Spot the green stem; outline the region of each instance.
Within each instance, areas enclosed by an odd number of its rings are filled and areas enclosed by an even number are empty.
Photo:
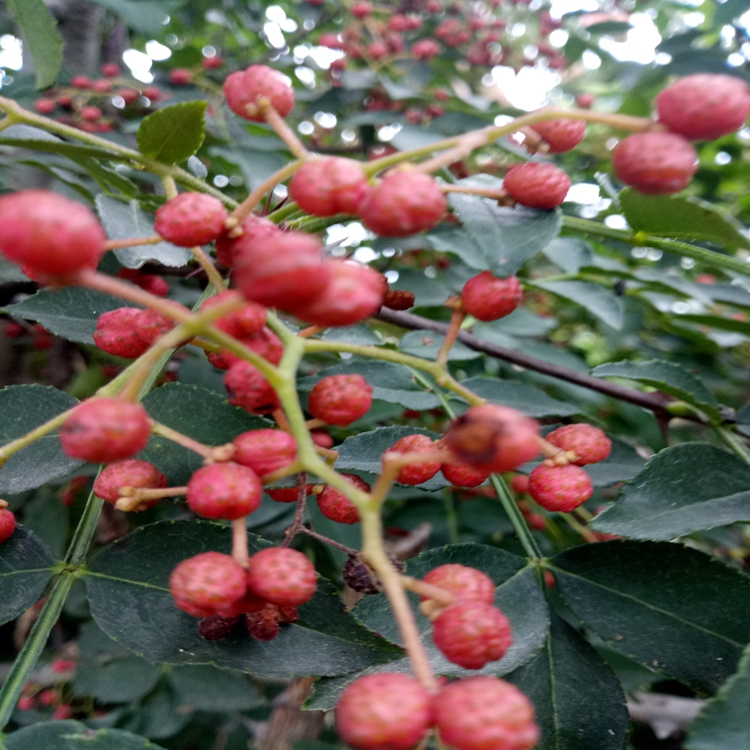
[[[746,463],[750,465],[750,450],[744,442],[733,432],[726,427],[715,425],[713,428],[724,443],[741,459]]]
[[[665,252],[691,258],[702,263],[723,268],[750,277],[750,263],[687,243],[675,240],[652,238],[642,232],[636,232],[611,228],[602,223],[570,216],[564,216],[563,221],[564,228],[574,230],[583,234],[589,234],[621,241],[634,246],[646,246],[655,248]]]
[[[489,478],[503,507],[510,519],[522,545],[527,554],[531,559],[536,560],[541,559],[543,556],[529,528],[507,486],[503,479],[498,474],[494,474]]]

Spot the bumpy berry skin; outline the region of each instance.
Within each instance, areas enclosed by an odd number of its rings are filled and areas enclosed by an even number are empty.
[[[212,241],[223,232],[228,214],[221,201],[214,197],[201,193],[185,192],[170,200],[157,210],[154,227],[157,233],[166,240],[180,247],[190,247],[204,245]]]
[[[99,316],[93,337],[96,345],[102,350],[112,355],[127,358],[135,358],[141,355],[149,348],[149,344],[139,335],[140,321],[144,310],[125,307],[106,312]]]
[[[391,237],[406,237],[431,228],[443,218],[447,208],[447,201],[439,186],[430,175],[405,171],[392,173],[385,176],[381,182],[367,191],[359,207],[359,215],[366,227],[382,236]]]
[[[433,642],[449,661],[467,669],[482,669],[487,663],[501,659],[513,642],[510,623],[503,613],[494,606],[481,602],[462,602],[449,606],[439,614],[433,623]]]
[[[297,446],[295,438],[290,434],[277,429],[266,428],[244,432],[234,439],[235,450],[233,460],[242,465],[251,468],[260,478],[277,471],[293,463],[297,456]]]
[[[566,451],[570,451],[576,454],[578,458],[573,462],[579,466],[595,463],[605,460],[610,454],[612,446],[612,442],[601,429],[585,423],[565,425],[546,435],[546,440],[556,446]]]
[[[177,607],[196,617],[207,617],[216,613],[218,609],[242,598],[246,591],[245,570],[229,555],[216,552],[206,552],[185,560],[174,569],[170,577],[169,586]]]
[[[350,326],[362,321],[375,314],[380,309],[386,287],[382,275],[367,266],[343,260],[327,260],[325,264],[332,274],[322,293],[309,303],[299,307],[293,311],[298,317],[307,322],[325,327]]]
[[[339,738],[356,750],[410,750],[424,737],[431,724],[431,698],[425,688],[414,678],[401,673],[379,673],[358,678],[342,694],[336,708],[336,727]]]
[[[466,312],[470,314],[479,320],[488,322],[502,318],[510,314],[521,304],[523,297],[523,290],[518,277],[497,278],[491,271],[486,270],[466,281],[461,293],[461,301]]]
[[[242,234],[235,238],[228,232],[222,233],[216,240],[217,261],[228,267],[233,267],[235,249],[251,245],[256,241],[271,234],[277,234],[281,231],[276,224],[269,220],[258,216],[251,215],[241,224]]]
[[[176,326],[176,322],[153,310],[142,310],[137,322],[137,334],[149,347],[159,338],[166,333],[170,331]]]
[[[514,409],[493,404],[472,407],[463,415],[454,421],[442,442],[455,455],[459,462],[470,464],[476,469],[501,473],[512,470],[535,457],[539,451],[539,424]]]
[[[157,296],[168,296],[170,289],[169,284],[162,278],[154,274],[145,274],[136,269],[127,268],[123,268],[117,272],[116,277],[126,279],[141,288]]]
[[[265,119],[258,106],[258,101],[262,98],[268,99],[271,104],[281,117],[286,117],[292,110],[295,102],[294,91],[288,78],[281,73],[265,65],[253,65],[242,71],[234,72],[227,77],[223,86],[228,106],[239,116],[252,121],[261,122]]]
[[[593,489],[590,477],[578,466],[571,464],[563,466],[549,466],[543,463],[534,469],[529,476],[529,492],[534,500],[540,505],[549,511],[570,512],[588,500],[593,495]]]
[[[94,483],[93,490],[97,496],[111,503],[116,503],[120,496],[119,491],[121,487],[131,487],[139,489],[152,489],[163,488],[167,486],[167,477],[163,474],[151,463],[136,459],[128,459],[123,461],[116,462],[109,465],[101,472]]]
[[[7,508],[2,508],[0,511],[0,543],[5,542],[14,532],[16,525],[15,514]]]
[[[545,140],[551,153],[561,153],[569,151],[576,147],[584,139],[586,132],[586,121],[577,120],[558,119],[560,120],[550,120],[534,124],[530,127]]]
[[[247,302],[241,308],[219,318],[214,324],[221,330],[238,339],[260,333],[264,328],[268,314],[264,307],[255,303]],[[233,290],[226,290],[206,300],[201,306],[201,312],[205,311],[230,300],[242,298],[240,294]]]
[[[328,424],[340,426],[346,426],[359,419],[367,413],[371,407],[373,389],[363,376],[356,374],[343,374],[324,377],[315,385],[309,395],[308,409],[314,418],[322,420]]]
[[[9,260],[29,268],[33,273],[61,277],[89,268],[95,268],[104,252],[105,234],[94,213],[87,207],[55,193],[44,190],[27,190],[0,197],[0,250]]]
[[[399,471],[396,477],[396,481],[409,485],[418,485],[431,479],[440,469],[440,462],[427,462],[403,466]],[[426,435],[418,434],[404,436],[387,451],[407,454],[413,452],[427,452],[435,449],[435,442]]]
[[[350,525],[359,522],[359,513],[356,507],[343,493],[329,485],[317,497],[318,506],[322,514],[327,518],[339,523]],[[365,492],[370,492],[370,486],[358,476],[350,474],[342,474],[352,485]]]
[[[652,132],[634,134],[626,137],[615,148],[612,155],[613,167],[618,179],[642,193],[650,195],[667,195],[679,192],[687,186],[697,169],[697,154],[693,146],[682,137],[673,133]]]
[[[250,558],[250,565],[247,575],[247,586],[255,594],[275,604],[282,606],[298,606],[310,600],[315,593],[317,586],[317,579],[314,567],[305,555],[295,550],[288,548],[273,547],[262,550]]]
[[[456,750],[530,750],[538,743],[540,732],[534,718],[534,708],[526,696],[514,686],[496,677],[478,676],[453,682],[442,688],[433,701],[433,717],[443,742]]]
[[[250,514],[259,507],[262,497],[262,485],[257,475],[251,468],[232,462],[207,465],[195,472],[188,483],[187,502],[192,511],[204,518],[233,520]]]
[[[736,131],[744,125],[750,113],[750,90],[743,80],[733,76],[718,74],[695,74],[680,79],[662,91],[656,98],[655,102],[659,121],[671,131],[691,140],[713,140]]]
[[[299,487],[282,487],[280,488],[274,488],[266,489],[266,493],[276,502],[288,503],[297,502],[299,495]],[[308,484],[306,487],[306,494],[310,495],[312,486]]]
[[[441,468],[444,478],[454,486],[467,488],[476,487],[484,483],[489,477],[491,473],[481,470],[479,470],[467,464],[453,463],[449,464],[443,464]]]
[[[359,164],[354,160],[336,157],[308,161],[295,173],[289,185],[289,192],[292,198],[305,211],[313,215],[327,217],[340,213],[355,214],[360,203],[367,189],[367,178]]]
[[[224,384],[227,391],[229,403],[242,408],[252,414],[266,414],[274,410],[279,404],[278,396],[268,380],[266,380],[259,370],[249,363],[244,361],[238,361],[229,368],[224,377]]]
[[[95,398],[84,402],[71,414],[63,424],[60,431],[60,442],[65,453],[70,456],[92,462],[107,463],[129,458],[144,448],[148,442],[151,431],[151,424],[147,412],[141,405],[115,398]]]
[[[448,563],[437,567],[427,573],[423,578],[424,582],[439,587],[453,594],[456,602],[479,602],[489,605],[494,604],[495,586],[492,580],[480,570],[454,563]],[[420,596],[421,600],[425,601],[428,597]]]
[[[265,327],[258,332],[249,336],[239,336],[240,342],[274,365],[278,365],[283,355],[284,347],[277,335]],[[228,369],[237,362],[243,361],[235,354],[226,350],[218,352],[207,352],[207,359],[216,367],[220,369]]]
[[[319,237],[298,231],[271,234],[257,240],[251,244],[236,245],[233,251],[234,280],[244,297],[268,307],[276,307],[292,312],[311,302],[324,291],[331,277],[331,272],[327,264],[323,262]]]
[[[513,167],[506,174],[503,185],[512,198],[522,205],[533,208],[551,210],[563,203],[571,185],[570,180],[566,173],[553,164],[544,162],[527,162]]]
[[[277,637],[280,632],[279,615],[279,609],[275,604],[268,603],[260,611],[245,614],[245,622],[248,633],[256,640],[263,642],[270,641]]]

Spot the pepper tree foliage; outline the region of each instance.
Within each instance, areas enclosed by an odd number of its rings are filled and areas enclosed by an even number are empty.
[[[545,426],[582,420],[602,427],[614,441],[611,457],[588,468],[596,495],[574,515],[549,513],[508,489],[508,475],[477,491],[456,490],[438,476],[421,487],[396,486],[382,511],[389,543],[431,526],[406,572],[415,577],[446,561],[483,569],[497,584],[496,603],[511,620],[515,644],[503,659],[482,670],[518,685],[534,703],[542,734],[539,748],[622,748],[627,740],[626,692],[671,680],[707,701],[685,747],[728,749],[750,743],[740,707],[747,700],[750,582],[744,572],[750,516],[750,413],[745,404],[749,294],[745,131],[699,146],[700,166],[688,189],[674,197],[648,197],[624,188],[612,174],[609,149],[623,131],[592,121],[584,142],[567,155],[532,155],[506,136],[466,154],[435,174],[442,182],[498,189],[508,166],[527,159],[553,159],[592,200],[546,211],[506,208],[478,195],[452,194],[452,221],[404,240],[359,232],[351,217],[312,218],[294,210],[279,187],[261,206],[275,221],[329,238],[333,255],[355,255],[416,296],[412,317],[386,312],[359,326],[322,332],[326,345],[307,353],[297,370],[302,398],[326,370],[360,373],[375,387],[373,408],[352,426],[331,429],[338,468],[374,480],[383,451],[403,435],[422,430],[439,435],[467,402],[435,382],[432,365],[421,371],[393,352],[434,362],[451,311],[443,303],[480,270],[520,276],[525,303],[509,317],[488,324],[470,320],[449,358],[449,374],[480,397],[521,410]],[[261,61],[289,75],[296,89],[296,106],[287,121],[310,150],[365,160],[417,149],[414,158],[428,156],[430,144],[519,116],[484,78],[495,65],[559,70],[550,101],[562,108],[593,94],[593,111],[649,117],[654,96],[673,77],[707,70],[748,78],[743,52],[742,0],[686,6],[621,2],[553,18],[544,3],[393,4],[389,12],[417,13],[422,28],[404,32],[405,47],[376,60],[367,45],[383,41],[365,25],[359,60],[350,51],[345,67],[319,46],[321,34],[340,34],[353,21],[341,4],[106,1],[111,23],[127,23],[137,50],[152,38],[171,48],[170,58],[153,64],[153,85],[118,75],[113,91],[72,87],[42,2],[8,3],[35,57],[36,81],[21,70],[3,90],[0,108],[14,119],[0,134],[5,190],[14,190],[20,169],[44,173],[52,189],[94,205],[110,239],[153,236],[153,212],[164,200],[160,178],[174,179],[181,189],[221,192],[230,208],[294,158],[269,126],[236,118],[224,103],[220,86],[227,73]],[[8,750],[35,747],[84,747],[87,727],[108,747],[209,747],[220,730],[231,748],[245,746],[255,722],[268,716],[276,678],[316,676],[306,709],[331,709],[345,686],[363,672],[409,669],[400,634],[381,593],[346,610],[342,601],[344,552],[302,536],[295,543],[312,557],[321,576],[317,595],[273,642],[201,640],[193,618],[175,609],[166,582],[178,561],[208,549],[228,550],[230,529],[195,519],[178,500],[124,518],[89,493],[97,467],[66,457],[53,433],[11,455],[0,470],[0,489],[22,524],[0,548],[0,614],[23,646],[0,692],[0,712]],[[126,365],[92,346],[97,317],[124,301],[80,287],[37,288],[17,269],[4,262],[0,274],[13,299],[3,309],[9,348],[37,382],[0,390],[0,444],[9,444],[104,387]],[[266,421],[228,405],[219,374],[195,346],[159,360],[143,389],[143,402],[153,418],[208,445],[221,445]],[[107,274],[141,268],[165,277],[173,299],[192,307],[209,286],[189,251],[164,243],[114,250],[99,267]],[[629,29],[631,12],[646,12],[663,36],[657,64],[620,63],[607,49]],[[295,509],[267,498],[248,520],[252,550],[282,540]],[[155,436],[144,454],[178,486],[201,464],[191,451]],[[448,21],[468,37],[428,61],[415,61],[407,49]],[[332,523],[309,501],[306,519],[316,531],[346,547],[360,548],[359,528]],[[427,653],[439,674],[466,675],[432,649]],[[63,382],[51,369],[64,356],[74,363]],[[48,120],[35,112],[40,97],[56,102]],[[201,65],[212,47],[224,61],[220,68]],[[601,64],[593,70],[582,65],[594,52]],[[86,106],[100,107],[101,115],[85,120]],[[427,645],[428,622],[416,614]],[[15,707],[21,692],[34,706]]]

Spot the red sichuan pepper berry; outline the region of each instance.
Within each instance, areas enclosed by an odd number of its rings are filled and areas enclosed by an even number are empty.
[[[253,65],[242,71],[231,73],[226,79],[223,86],[228,106],[239,116],[252,121],[261,122],[265,119],[258,105],[261,99],[267,99],[281,117],[286,117],[294,107],[294,91],[288,78],[278,71],[264,65]]]
[[[495,586],[491,578],[480,570],[459,564],[449,563],[437,567],[427,573],[423,578],[424,582],[448,591],[454,596],[455,602],[462,601],[475,601],[490,604],[494,603]],[[426,601],[428,597],[420,596],[421,601]]]
[[[317,578],[314,567],[308,558],[300,552],[289,548],[274,547],[261,550],[250,558],[247,576],[247,585],[250,591],[272,603],[282,606],[298,606],[310,600],[315,593],[317,586]]]
[[[441,470],[446,480],[456,487],[476,487],[484,483],[489,477],[491,473],[477,469],[467,464],[453,463],[449,464],[442,464]]]
[[[262,485],[257,475],[251,468],[232,462],[209,464],[196,471],[188,482],[187,501],[191,510],[204,518],[235,520],[251,513],[259,507],[262,497]]]
[[[357,750],[410,750],[424,737],[432,722],[430,694],[414,677],[398,673],[381,673],[358,678],[343,692],[336,707],[336,726],[339,737],[346,743]]]
[[[581,466],[605,460],[611,454],[612,442],[601,429],[585,423],[577,423],[558,428],[546,436],[546,441],[563,450],[574,453],[577,457],[572,463]]]
[[[461,293],[461,301],[465,311],[479,320],[488,322],[502,318],[510,314],[521,304],[523,297],[523,290],[518,277],[497,278],[491,271],[487,270],[469,279],[465,284]]]
[[[252,215],[242,222],[240,229],[242,233],[237,236],[233,236],[232,231],[226,231],[216,238],[215,242],[217,254],[217,260],[225,266],[232,267],[234,263],[233,257],[236,249],[241,249],[246,246],[251,245],[256,241],[271,234],[277,234],[281,231],[277,225],[268,219]]]
[[[142,405],[116,398],[94,398],[84,402],[73,411],[63,424],[60,431],[60,442],[65,453],[70,456],[92,462],[107,463],[129,458],[147,446],[151,431],[151,420]]]
[[[347,158],[334,157],[307,161],[294,175],[289,185],[290,196],[306,212],[313,215],[327,217],[341,213],[355,214],[360,203],[367,189],[367,178],[358,162]]]
[[[398,472],[395,481],[409,485],[418,485],[431,479],[440,469],[440,462],[426,462],[403,466]],[[411,453],[422,453],[435,450],[436,446],[435,442],[426,435],[418,434],[404,436],[399,440],[387,451],[406,454]]]
[[[171,199],[157,210],[154,227],[156,232],[166,240],[181,247],[189,247],[205,245],[218,237],[224,230],[228,213],[219,199],[202,193],[186,192]]]
[[[569,151],[576,147],[584,138],[586,133],[586,122],[582,120],[559,119],[536,123],[530,127],[543,138],[548,145],[550,153],[561,153]]]
[[[144,312],[142,309],[125,307],[106,312],[99,316],[93,338],[95,343],[101,350],[113,355],[126,358],[135,358],[141,355],[149,348],[149,344],[140,335],[139,330],[141,317]]]
[[[550,511],[569,512],[581,505],[593,495],[593,489],[590,477],[585,471],[578,466],[571,464],[563,466],[552,466],[542,463],[529,474],[529,493],[538,504]]]
[[[329,485],[317,496],[318,506],[322,514],[327,518],[336,522],[349,525],[359,522],[359,512],[353,502],[346,497],[342,492]],[[341,474],[353,485],[366,493],[370,493],[370,486],[358,476],[351,474]]]
[[[313,417],[322,420],[328,424],[339,426],[346,426],[359,419],[367,413],[371,407],[373,389],[363,376],[355,374],[325,376],[315,385],[309,395],[308,408]]]
[[[253,303],[245,302],[241,308],[225,315],[214,322],[215,326],[229,335],[239,339],[259,333],[264,329],[267,317],[266,307]],[[235,290],[226,290],[204,301],[200,308],[202,312],[229,301],[241,299],[241,295]]]
[[[16,521],[14,513],[7,508],[2,508],[0,511],[0,543],[4,542],[12,536],[16,526]]]
[[[243,567],[228,555],[216,552],[206,552],[183,561],[173,571],[169,580],[169,586],[177,607],[194,616],[203,618],[215,614],[217,610],[242,598],[246,590],[246,573]]]
[[[95,481],[93,488],[94,493],[99,497],[111,503],[116,503],[120,496],[120,488],[125,487],[131,487],[137,489],[159,489],[167,486],[167,477],[163,474],[152,464],[146,461],[135,459],[129,459],[109,464],[99,475]],[[141,505],[136,510],[144,510],[159,501],[155,500]]]
[[[290,434],[277,429],[266,428],[244,432],[234,439],[235,450],[233,460],[242,465],[251,468],[258,476],[262,478],[294,463],[297,457],[297,446],[295,438]]]
[[[513,199],[522,205],[533,208],[549,210],[555,208],[563,203],[571,185],[570,179],[565,172],[553,164],[545,162],[527,162],[513,167],[506,173],[503,186]]]
[[[224,377],[224,384],[227,391],[229,403],[242,408],[252,414],[264,414],[269,413],[279,406],[279,400],[277,394],[269,382],[258,369],[249,363],[241,360],[230,366]]]

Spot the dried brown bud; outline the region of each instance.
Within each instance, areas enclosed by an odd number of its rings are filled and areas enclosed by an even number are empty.
[[[370,595],[376,594],[382,592],[382,583],[372,569],[360,559],[351,556],[344,566],[342,573],[345,583],[354,590],[363,594]],[[405,568],[404,563],[391,557],[391,563],[402,573]]]
[[[415,296],[413,292],[406,290],[389,290],[384,294],[383,301],[383,306],[393,310],[403,311],[413,307],[415,302]]]
[[[257,640],[262,641],[269,641],[274,639],[280,633],[279,616],[279,610],[276,605],[269,603],[264,608],[257,612],[250,613],[245,615],[247,629],[250,635]]]

